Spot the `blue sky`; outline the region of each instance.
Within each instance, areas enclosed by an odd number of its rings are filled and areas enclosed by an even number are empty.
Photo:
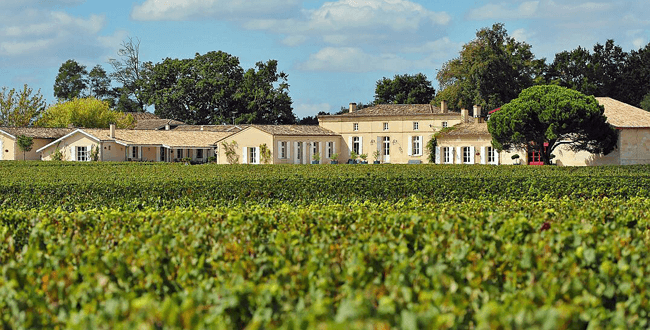
[[[398,74],[423,72],[437,86],[435,75],[443,63],[457,56],[462,45],[473,39],[478,29],[502,22],[512,37],[530,44],[537,57],[552,61],[554,54],[580,46],[591,49],[595,43],[612,39],[626,51],[637,50],[650,42],[650,8],[645,1],[579,0],[499,1],[347,0],[331,1],[309,0],[140,0],[136,1],[36,0],[0,0],[0,86],[19,89],[24,84],[41,91],[49,103],[55,102],[52,87],[60,64],[71,58],[90,68],[99,63],[109,72],[108,58],[115,58],[122,41],[129,37],[141,39],[140,54],[144,61],[158,62],[165,58],[191,58],[196,53],[221,50],[239,57],[243,68],[251,68],[256,61],[278,60],[280,69],[289,75],[290,92],[296,116],[316,115],[320,111],[336,111],[350,102],[368,102],[373,99],[376,80]]]

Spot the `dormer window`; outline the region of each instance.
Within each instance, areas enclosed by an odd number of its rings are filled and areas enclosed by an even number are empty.
[[[386,131],[389,129],[388,123],[386,122],[384,123],[383,124],[383,130]]]
[[[359,124],[357,123],[353,123],[353,131],[358,131],[359,129]]]
[[[413,130],[419,130],[419,122],[413,122]]]

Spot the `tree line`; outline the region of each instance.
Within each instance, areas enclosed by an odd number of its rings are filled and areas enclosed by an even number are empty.
[[[538,85],[556,85],[569,88],[587,95],[609,97],[650,111],[650,44],[638,50],[626,52],[611,39],[602,44],[597,43],[591,51],[581,47],[556,54],[553,61],[548,64],[545,58],[537,59],[532,51],[532,46],[525,42],[520,42],[509,36],[503,24],[498,23],[489,28],[484,28],[476,32],[476,38],[463,46],[458,57],[446,62],[436,75],[440,90],[436,93],[430,82],[422,72],[414,75],[405,74],[383,79],[376,82],[375,94],[372,104],[393,103],[399,104],[438,103],[442,100],[448,101],[452,109],[470,108],[474,105],[480,105],[484,115],[490,110],[500,107],[514,99],[526,88]]]

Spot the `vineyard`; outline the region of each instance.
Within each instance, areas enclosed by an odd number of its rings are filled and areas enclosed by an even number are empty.
[[[650,167],[562,168],[558,167],[401,165],[240,166],[160,164],[68,164],[17,162],[0,164],[0,329],[38,328],[104,329],[115,328],[299,329],[642,329],[650,328],[650,191]]]

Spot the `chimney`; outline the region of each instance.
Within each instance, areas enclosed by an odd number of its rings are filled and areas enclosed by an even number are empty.
[[[355,103],[350,103],[349,106],[349,113],[352,113],[356,111],[356,108],[357,104]]]
[[[481,106],[475,105],[473,107],[473,114],[474,118],[479,118],[481,113]]]
[[[165,130],[167,131],[170,130],[170,126],[168,122],[165,126]]]
[[[110,137],[110,138],[114,139],[115,137],[115,135],[116,125],[112,123],[112,124],[109,125]]]
[[[200,126],[200,131],[203,131],[204,129],[203,125]]]
[[[447,101],[443,100],[442,99],[440,107],[441,111],[441,113],[448,113],[448,108]]]
[[[467,122],[469,115],[469,111],[466,109],[461,109],[461,123],[463,123]]]

